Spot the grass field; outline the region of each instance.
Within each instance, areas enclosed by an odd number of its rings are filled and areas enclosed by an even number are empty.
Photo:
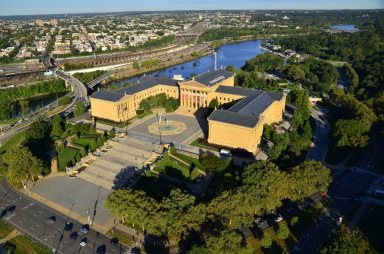
[[[197,169],[195,167],[191,172],[189,168],[190,167],[188,167],[181,163],[171,158],[168,153],[165,153],[163,158],[156,164],[156,170],[160,173],[162,173],[169,176],[177,178],[177,179],[189,182],[192,182],[198,178],[200,174],[199,173]]]
[[[76,150],[78,149],[67,147],[69,148],[62,148],[62,149],[58,154],[58,165],[60,170],[64,170],[66,166],[67,166],[70,161],[71,163],[72,158],[74,158],[79,151],[80,150]]]
[[[13,239],[8,242],[10,244],[15,246],[16,248],[14,253],[12,254],[47,254],[52,253],[50,250],[36,242],[22,235],[19,235]]]
[[[25,131],[18,133],[10,138],[7,142],[1,145],[0,150],[0,154],[7,151],[8,150],[21,144],[25,139]]]
[[[7,248],[14,249],[14,250],[13,254],[46,254],[51,253],[48,249],[36,242],[22,235],[20,235],[12,239],[5,245]],[[0,222],[0,239],[5,237],[14,230],[13,229],[13,228],[1,221]]]
[[[3,222],[1,220],[0,223],[0,239],[5,238],[5,236],[6,236],[10,233],[11,233],[13,229],[9,226]]]
[[[77,142],[76,143],[76,144],[80,144],[80,145],[89,147],[91,143],[91,142],[95,140],[95,138],[89,137],[82,137],[80,138],[79,138]]]
[[[205,149],[211,150],[214,151],[219,151],[219,149],[215,147],[211,146],[208,144],[206,144],[202,138],[198,138],[194,140],[190,145],[198,147]]]

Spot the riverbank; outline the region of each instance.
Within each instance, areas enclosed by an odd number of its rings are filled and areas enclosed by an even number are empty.
[[[212,54],[214,51],[210,45],[206,43],[210,50],[201,55],[193,54],[187,58],[181,59],[177,57],[173,58],[179,61],[171,63],[169,62],[165,62],[167,67],[160,66],[156,66],[152,70],[148,69],[142,69],[139,73],[137,72],[133,75],[128,75],[120,79],[114,78],[115,81],[114,86],[119,87],[124,86],[128,83],[136,82],[139,75],[145,74],[149,76],[167,76],[172,78],[176,75],[180,75],[183,78],[188,78],[194,75],[204,73],[208,71],[212,71],[217,68],[224,68],[230,65],[238,69],[242,67],[246,62],[248,60],[256,56],[265,52],[260,47],[263,41],[259,40],[247,40],[245,41],[228,43],[216,49],[216,57]],[[110,80],[104,83],[110,84]]]
[[[213,54],[214,50],[210,47],[207,47],[200,51],[196,51],[198,54],[184,54],[173,56],[173,59],[171,58],[172,56],[161,59],[159,64],[149,68],[145,68],[141,67],[140,69],[133,69],[132,62],[126,63],[127,69],[120,71],[109,78],[105,83],[105,85],[109,85],[113,82],[117,82],[131,78],[137,77],[141,75],[154,72],[164,70],[167,68],[186,63],[200,58],[208,55]]]

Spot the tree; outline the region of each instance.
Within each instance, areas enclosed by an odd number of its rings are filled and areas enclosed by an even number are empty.
[[[352,253],[361,254],[369,253],[370,248],[369,243],[364,236],[361,231],[355,230],[349,230],[347,226],[342,225],[342,226],[338,233],[336,237],[328,246],[324,247],[321,251],[322,254],[348,254]]]
[[[325,192],[330,184],[332,180],[331,174],[329,169],[325,167],[322,163],[314,161],[305,161],[304,163],[293,168],[290,174],[290,182],[289,186],[290,188],[289,192],[292,200],[296,200],[304,198],[318,191]]]
[[[115,130],[113,127],[110,131],[109,129],[108,135],[110,138],[114,138],[115,136]]]
[[[344,66],[346,73],[347,80],[349,85],[352,90],[354,90],[358,87],[359,83],[359,79],[358,75],[354,69],[350,64],[345,64]]]
[[[299,66],[295,65],[288,65],[285,71],[288,76],[294,81],[300,81],[304,79],[305,77],[305,73]]]
[[[243,239],[243,237],[239,234],[233,231],[226,231],[228,232],[223,232],[217,237],[210,237],[207,241],[207,247],[211,253],[223,254],[226,253],[239,253],[240,250],[244,248]]]
[[[26,138],[27,140],[40,141],[45,140],[48,135],[50,132],[51,125],[47,119],[40,117],[40,118],[32,123],[29,128],[26,132]]]
[[[52,121],[52,124],[51,137],[61,137],[63,135],[64,131],[64,122],[60,115],[55,115]]]
[[[33,156],[30,150],[26,147],[17,147],[13,148],[6,153],[3,157],[4,161],[7,165],[7,175],[8,179],[17,183],[23,183],[27,180],[31,179],[35,179],[42,171],[42,161]]]
[[[214,98],[214,100],[213,98],[209,104],[209,108],[215,109],[216,107],[216,109],[219,108],[220,105],[217,99],[218,98]]]
[[[5,97],[4,98],[0,98],[0,115],[2,119],[6,119],[7,120],[11,118],[16,112],[14,104],[9,98]]]
[[[29,102],[25,100],[20,100],[19,103],[21,115],[24,117],[27,115],[28,115],[30,109],[29,108]]]
[[[69,96],[67,96],[63,97],[59,102],[58,105],[61,106],[65,106],[71,103],[71,100]]]
[[[75,117],[79,116],[85,113],[86,108],[83,102],[77,102],[75,107],[74,112]]]
[[[140,65],[138,61],[136,60],[134,60],[132,64],[132,68],[135,69],[140,69]]]
[[[260,241],[260,243],[261,247],[267,249],[271,247],[272,245],[272,240],[270,236],[266,234],[265,234]]]

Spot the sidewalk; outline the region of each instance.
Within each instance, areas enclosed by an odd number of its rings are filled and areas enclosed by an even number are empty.
[[[362,203],[352,219],[349,224],[349,228],[353,229],[357,224],[361,218],[368,206],[367,203]]]
[[[19,235],[21,235],[21,232],[17,231],[19,230],[14,229],[13,231],[4,238],[2,239],[0,239],[0,245],[4,244],[9,241],[18,236]]]

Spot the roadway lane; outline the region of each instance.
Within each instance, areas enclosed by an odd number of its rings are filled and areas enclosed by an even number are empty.
[[[325,158],[328,148],[329,144],[329,140],[330,126],[326,119],[324,112],[310,108],[311,114],[316,123],[315,133],[314,138],[314,146],[310,148],[310,149],[307,154],[306,160],[313,160],[323,162]]]
[[[377,155],[381,149],[384,149],[384,144],[381,142],[383,138],[377,138],[379,135],[378,131],[375,127],[368,146],[365,151],[357,161],[354,167],[365,170],[348,171],[336,178],[335,178],[329,189],[329,194],[332,198],[334,202],[327,212],[322,214],[314,224],[309,227],[306,233],[292,251],[292,253],[318,253],[321,247],[333,237],[339,226],[337,222],[340,216],[348,216],[360,202],[359,199],[361,195],[364,195],[373,180],[378,177],[374,173],[382,158]]]
[[[75,221],[70,220],[69,215],[64,215],[12,189],[6,181],[0,182],[0,212],[4,211],[7,207],[15,206],[14,212],[3,213],[2,219],[33,239],[51,249],[56,249],[58,253],[66,254],[69,253],[80,253],[84,254],[99,253],[107,253],[115,254],[124,253],[127,249],[120,244],[116,245],[111,245],[110,240],[105,236],[95,231],[91,230],[86,234],[80,234],[81,224]],[[65,224],[68,220],[73,224],[72,230],[65,230]],[[76,240],[71,239],[70,235],[72,231],[77,231],[79,235]],[[80,242],[85,236],[87,239],[87,245],[83,247],[80,246]],[[57,220],[53,223],[49,223],[47,218],[54,216]]]

